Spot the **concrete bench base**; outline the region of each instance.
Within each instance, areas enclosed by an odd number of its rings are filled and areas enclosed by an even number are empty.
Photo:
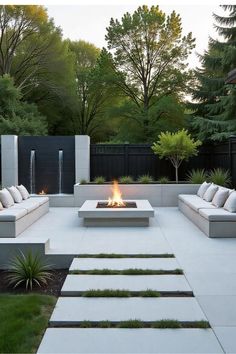
[[[178,206],[179,204],[179,210],[186,216],[205,233],[208,237],[213,238],[231,238],[236,237],[236,222],[230,221],[210,221],[206,219],[182,201],[179,198]]]
[[[49,201],[47,201],[47,202],[41,205],[36,209],[19,219],[14,222],[15,221],[6,222],[8,221],[1,221],[0,224],[0,238],[12,238],[16,237],[36,221],[42,216],[48,212],[49,210]]]

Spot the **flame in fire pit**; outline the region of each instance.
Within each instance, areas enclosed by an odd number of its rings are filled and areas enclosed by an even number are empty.
[[[125,204],[123,200],[122,199],[122,194],[119,188],[118,182],[114,180],[112,189],[113,193],[112,197],[109,197],[107,205],[111,207],[118,207],[125,206]]]

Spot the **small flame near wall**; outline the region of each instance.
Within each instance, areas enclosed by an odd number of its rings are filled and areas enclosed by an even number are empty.
[[[40,191],[38,194],[41,195],[46,195],[47,194],[45,190]]]

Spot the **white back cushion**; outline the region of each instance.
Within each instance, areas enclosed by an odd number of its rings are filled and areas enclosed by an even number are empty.
[[[235,213],[236,211],[236,191],[232,191],[234,192],[231,192],[224,205],[224,209],[230,212]]]
[[[197,192],[197,195],[202,198],[203,198],[204,195],[206,191],[211,184],[212,183],[203,182],[199,188]]]
[[[21,194],[18,189],[14,186],[10,187],[7,188],[14,200],[14,202],[19,203],[23,200],[21,199],[23,199]]]
[[[203,199],[208,202],[211,202],[213,198],[219,187],[217,185],[211,184],[208,188],[204,194]]]
[[[212,204],[217,207],[223,207],[229,195],[230,192],[231,191],[225,188],[219,188],[217,192],[215,194],[212,201]]]
[[[27,190],[23,185],[18,185],[20,186],[16,186],[16,187],[19,191],[21,193],[22,197],[24,200],[29,198],[30,196]]]
[[[3,207],[8,208],[14,205],[14,201],[9,191],[5,188],[1,190],[0,191],[0,200],[3,206]]]

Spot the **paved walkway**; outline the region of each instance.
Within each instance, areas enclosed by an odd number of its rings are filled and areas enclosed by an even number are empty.
[[[215,353],[222,352],[236,354],[236,239],[209,239],[193,224],[175,208],[157,208],[155,219],[148,228],[140,229],[119,228],[93,229],[84,228],[79,224],[76,208],[52,208],[51,212],[36,223],[20,236],[21,238],[28,237],[39,237],[48,235],[51,245],[50,254],[103,253],[120,253],[133,254],[146,253],[151,254],[174,253],[178,267],[184,270],[186,281],[193,291],[199,307],[210,323],[212,328],[208,330],[196,329],[167,330],[151,329],[109,329],[49,328],[40,347],[39,352],[74,353],[190,353]],[[81,264],[81,269],[93,269],[95,265],[85,258]],[[123,259],[119,259],[122,269],[130,268],[131,259],[125,264]],[[110,258],[108,267],[116,269],[117,265],[114,260]],[[99,260],[96,264],[96,268],[99,268],[99,261],[104,269],[104,261]],[[140,267],[149,268],[146,264],[140,262]],[[45,344],[48,344],[49,351],[45,351]],[[63,332],[67,339],[63,341]],[[166,269],[171,266],[166,264]],[[51,347],[53,342],[56,347]],[[163,268],[163,264],[159,266]]]

